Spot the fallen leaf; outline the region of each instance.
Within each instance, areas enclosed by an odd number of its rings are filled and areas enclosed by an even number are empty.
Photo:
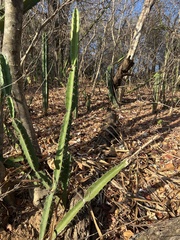
[[[129,240],[133,235],[134,237],[134,233],[130,230],[128,230],[123,233],[124,240]]]
[[[162,167],[161,171],[166,171],[175,170],[175,168],[173,164],[172,163],[169,163],[165,164],[163,168]]]

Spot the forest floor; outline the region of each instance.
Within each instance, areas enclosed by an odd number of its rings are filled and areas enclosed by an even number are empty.
[[[97,87],[91,99],[90,110],[87,106],[87,95],[92,93],[92,87],[84,85],[80,90],[79,107],[79,117],[72,122],[71,137],[69,144],[69,151],[72,156],[72,171],[69,186],[69,203],[72,207],[72,200],[78,196],[81,197],[84,190],[110,168],[118,164],[126,157],[130,157],[135,153],[132,163],[115,177],[86,208],[64,233],[59,239],[117,239],[129,240],[138,233],[163,220],[180,216],[180,112],[179,103],[172,107],[159,104],[157,114],[152,114],[151,90],[145,87],[137,91],[126,94],[120,107],[113,108],[109,102],[107,89],[101,86]],[[26,176],[16,172],[12,167],[7,169],[7,175],[18,182],[19,177],[19,187],[10,199],[0,202],[1,212],[0,216],[1,220],[0,239],[24,240],[29,239],[38,239],[38,234],[41,215],[41,208],[35,207],[27,189],[33,186]],[[27,98],[30,109],[35,130],[37,134],[43,157],[42,158],[44,170],[51,174],[52,163],[55,157],[61,125],[65,112],[65,88],[51,88],[49,95],[49,108],[47,116],[43,116],[41,92],[34,88],[27,91]],[[5,158],[22,155],[16,143],[12,146],[7,140],[5,144]],[[112,123],[111,113],[116,115]],[[26,163],[22,161],[22,165],[28,168]],[[59,222],[62,213],[57,217]]]

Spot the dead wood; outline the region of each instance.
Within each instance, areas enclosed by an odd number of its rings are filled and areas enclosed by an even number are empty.
[[[113,83],[116,90],[119,87],[117,86],[121,86],[121,84],[123,77],[131,75],[129,72],[128,74],[128,72],[134,64],[134,61],[130,59],[132,57],[130,56],[126,58],[125,58],[121,65],[120,66],[113,79]]]
[[[159,223],[155,225],[150,227],[147,231],[141,233],[134,237],[133,240],[158,240],[166,240],[164,239],[171,240],[179,240],[180,238],[180,217],[176,217],[178,218],[169,219],[171,220],[168,219]]]

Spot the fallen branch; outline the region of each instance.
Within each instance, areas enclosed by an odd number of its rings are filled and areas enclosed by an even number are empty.
[[[159,138],[159,134],[158,134],[156,135],[151,139],[143,145],[134,153],[130,156],[125,158],[124,161],[126,159],[128,162],[128,166],[134,158],[136,158],[139,153],[151,143],[157,139]]]

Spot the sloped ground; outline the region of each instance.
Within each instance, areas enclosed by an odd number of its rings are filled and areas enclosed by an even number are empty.
[[[151,96],[149,90],[145,88],[140,91],[137,99],[137,93],[132,93],[125,96],[124,103],[120,108],[113,108],[109,103],[106,88],[102,87],[96,88],[95,93],[91,100],[90,110],[87,109],[87,94],[92,92],[92,87],[81,89],[80,97],[79,118],[73,121],[72,125],[70,145],[69,149],[73,157],[69,193],[69,203],[71,207],[82,196],[87,187],[109,169],[118,164],[126,157],[130,157],[135,153],[132,163],[115,177],[91,203],[79,215],[59,239],[95,239],[122,239],[127,240],[150,226],[163,220],[180,216],[180,193],[179,189],[180,179],[180,111],[177,105],[172,108],[160,106],[156,115],[152,114]],[[65,90],[61,88],[52,88],[50,92],[49,114],[43,117],[41,93],[32,90],[33,94],[28,93],[28,99],[33,98],[30,108],[33,120],[43,155],[43,162],[45,170],[50,174],[57,147],[58,138],[63,117],[65,112],[64,103]],[[0,232],[0,239],[38,239],[39,225],[42,211],[34,207],[28,193],[27,188],[32,185],[27,177],[23,177],[17,190],[13,197],[13,202],[11,206],[1,202],[1,219],[3,228]],[[18,148],[7,147],[5,157],[19,154]],[[9,168],[7,174],[18,181],[13,168]],[[57,216],[54,220],[54,225],[62,216],[62,211],[58,211]],[[27,164],[22,165],[27,168]]]

